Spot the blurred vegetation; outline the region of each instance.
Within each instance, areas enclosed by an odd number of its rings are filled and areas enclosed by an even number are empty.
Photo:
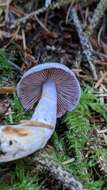
[[[8,55],[5,50],[6,49],[0,49],[0,72],[2,72],[2,74],[10,74],[11,70],[11,68],[8,62]]]
[[[101,145],[101,139],[98,138],[96,130],[101,128],[100,123],[100,119],[102,118],[106,127],[107,123],[107,112],[105,112],[106,107],[100,103],[98,98],[95,94],[95,93],[92,89],[88,87],[89,88],[86,87],[82,92],[80,102],[78,106],[73,112],[69,113],[67,113],[63,120],[63,122],[67,125],[67,129],[64,134],[62,138],[56,134],[54,134],[53,138],[54,144],[56,151],[55,156],[57,160],[62,163],[65,160],[69,160],[73,157],[73,161],[70,164],[64,165],[65,169],[66,169],[82,182],[87,189],[96,190],[101,190],[103,185],[106,183],[106,177],[104,177],[104,173],[101,170],[99,162],[100,158],[103,157],[107,156],[107,153],[106,148]],[[99,124],[95,122],[94,116],[98,116],[99,120]],[[58,154],[60,150],[61,154]]]

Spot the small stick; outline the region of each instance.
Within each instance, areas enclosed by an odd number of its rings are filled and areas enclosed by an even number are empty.
[[[35,17],[36,20],[43,29],[48,33],[50,33],[50,32],[47,27],[43,24],[37,16],[36,14]]]
[[[75,161],[75,159],[73,158],[70,159],[62,162],[63,165],[66,165],[71,163]]]
[[[13,120],[11,107],[9,107],[8,112],[9,119],[11,124],[13,124]]]
[[[103,61],[99,59],[95,60],[94,63],[98,65],[103,66],[107,65],[107,61]]]
[[[91,20],[90,23],[90,24],[86,32],[88,35],[89,36],[91,36],[93,33],[95,29],[99,23],[99,22],[103,16],[105,11],[107,8],[107,0],[100,0],[100,1],[97,6],[95,10]]]
[[[107,97],[107,93],[101,93],[96,96],[98,97]]]
[[[103,134],[103,136],[106,146],[107,144],[107,135]]]
[[[20,29],[20,26],[18,26],[17,30],[13,33],[11,38],[10,41],[3,47],[7,48],[10,44],[17,36]],[[3,33],[4,35],[4,30]]]
[[[103,81],[107,76],[107,72],[105,72],[102,76],[97,82],[95,85],[95,89],[96,89],[100,86]]]
[[[97,132],[98,134],[107,133],[107,129],[99,130],[97,128]]]
[[[101,84],[103,89],[106,94],[107,92],[107,88],[102,84]]]
[[[13,68],[21,73],[19,74],[23,74],[21,68],[17,65],[11,61],[9,59],[8,63],[13,67],[15,67]]]
[[[27,54],[26,49],[27,51],[26,42],[26,38],[24,29],[22,29],[22,34],[23,46],[24,54],[25,62],[26,64],[27,60],[26,57],[27,59]]]
[[[25,52],[26,50],[26,41],[25,32],[22,28],[22,34],[23,44],[23,48]]]
[[[89,64],[90,68],[92,72],[92,74],[94,78],[94,80],[97,80],[98,77],[97,76],[96,69],[94,65],[93,64],[94,59],[92,54],[93,50],[90,42],[89,39],[85,33],[86,32],[83,32],[82,26],[79,19],[76,11],[75,8],[72,8],[69,15],[70,20],[73,20],[74,24],[80,40],[81,45],[83,50],[83,54],[84,54]]]
[[[100,96],[99,99],[100,99],[100,103],[103,104],[104,104],[104,96]],[[102,93],[104,92],[102,86],[102,84],[99,89],[99,92]]]

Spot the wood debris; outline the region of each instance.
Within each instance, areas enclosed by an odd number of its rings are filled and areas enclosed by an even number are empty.
[[[90,68],[91,71],[95,81],[96,80],[97,80],[98,77],[97,76],[96,69],[93,63],[94,61],[93,55],[92,52],[93,50],[90,42],[89,39],[84,32],[83,33],[82,27],[80,22],[75,8],[71,8],[70,15],[69,13],[70,21],[74,20],[73,21],[74,24],[79,37],[81,45],[83,50],[83,54],[84,54],[89,64]]]

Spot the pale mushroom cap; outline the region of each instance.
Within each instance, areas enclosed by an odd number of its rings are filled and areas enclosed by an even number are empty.
[[[36,102],[41,98],[42,89],[42,85],[44,84],[46,80],[50,79],[54,80],[56,84],[57,94],[57,117],[61,117],[66,111],[72,111],[77,105],[79,101],[80,97],[80,86],[78,81],[75,75],[70,69],[63,65],[59,63],[45,63],[33,67],[30,69],[25,73],[20,81],[17,86],[17,93],[20,100],[24,108],[27,110],[31,109]]]
[[[53,132],[53,130],[52,129],[44,128],[36,126],[36,127],[29,125],[23,123],[23,124],[7,126],[5,125],[0,127],[0,163],[2,162],[6,162],[14,160],[25,157],[40,149],[44,147],[51,136]]]

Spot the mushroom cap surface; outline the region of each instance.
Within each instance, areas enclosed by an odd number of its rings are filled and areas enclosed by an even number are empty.
[[[23,76],[19,82],[17,86],[17,94],[25,110],[28,110],[32,108],[37,101],[41,98],[42,90],[42,85],[48,80],[54,80],[56,84],[57,94],[57,117],[61,117],[66,111],[71,111],[76,107],[79,102],[80,96],[80,86],[78,81],[75,75],[69,68],[62,64],[58,63],[45,63],[33,67],[26,72]]]

